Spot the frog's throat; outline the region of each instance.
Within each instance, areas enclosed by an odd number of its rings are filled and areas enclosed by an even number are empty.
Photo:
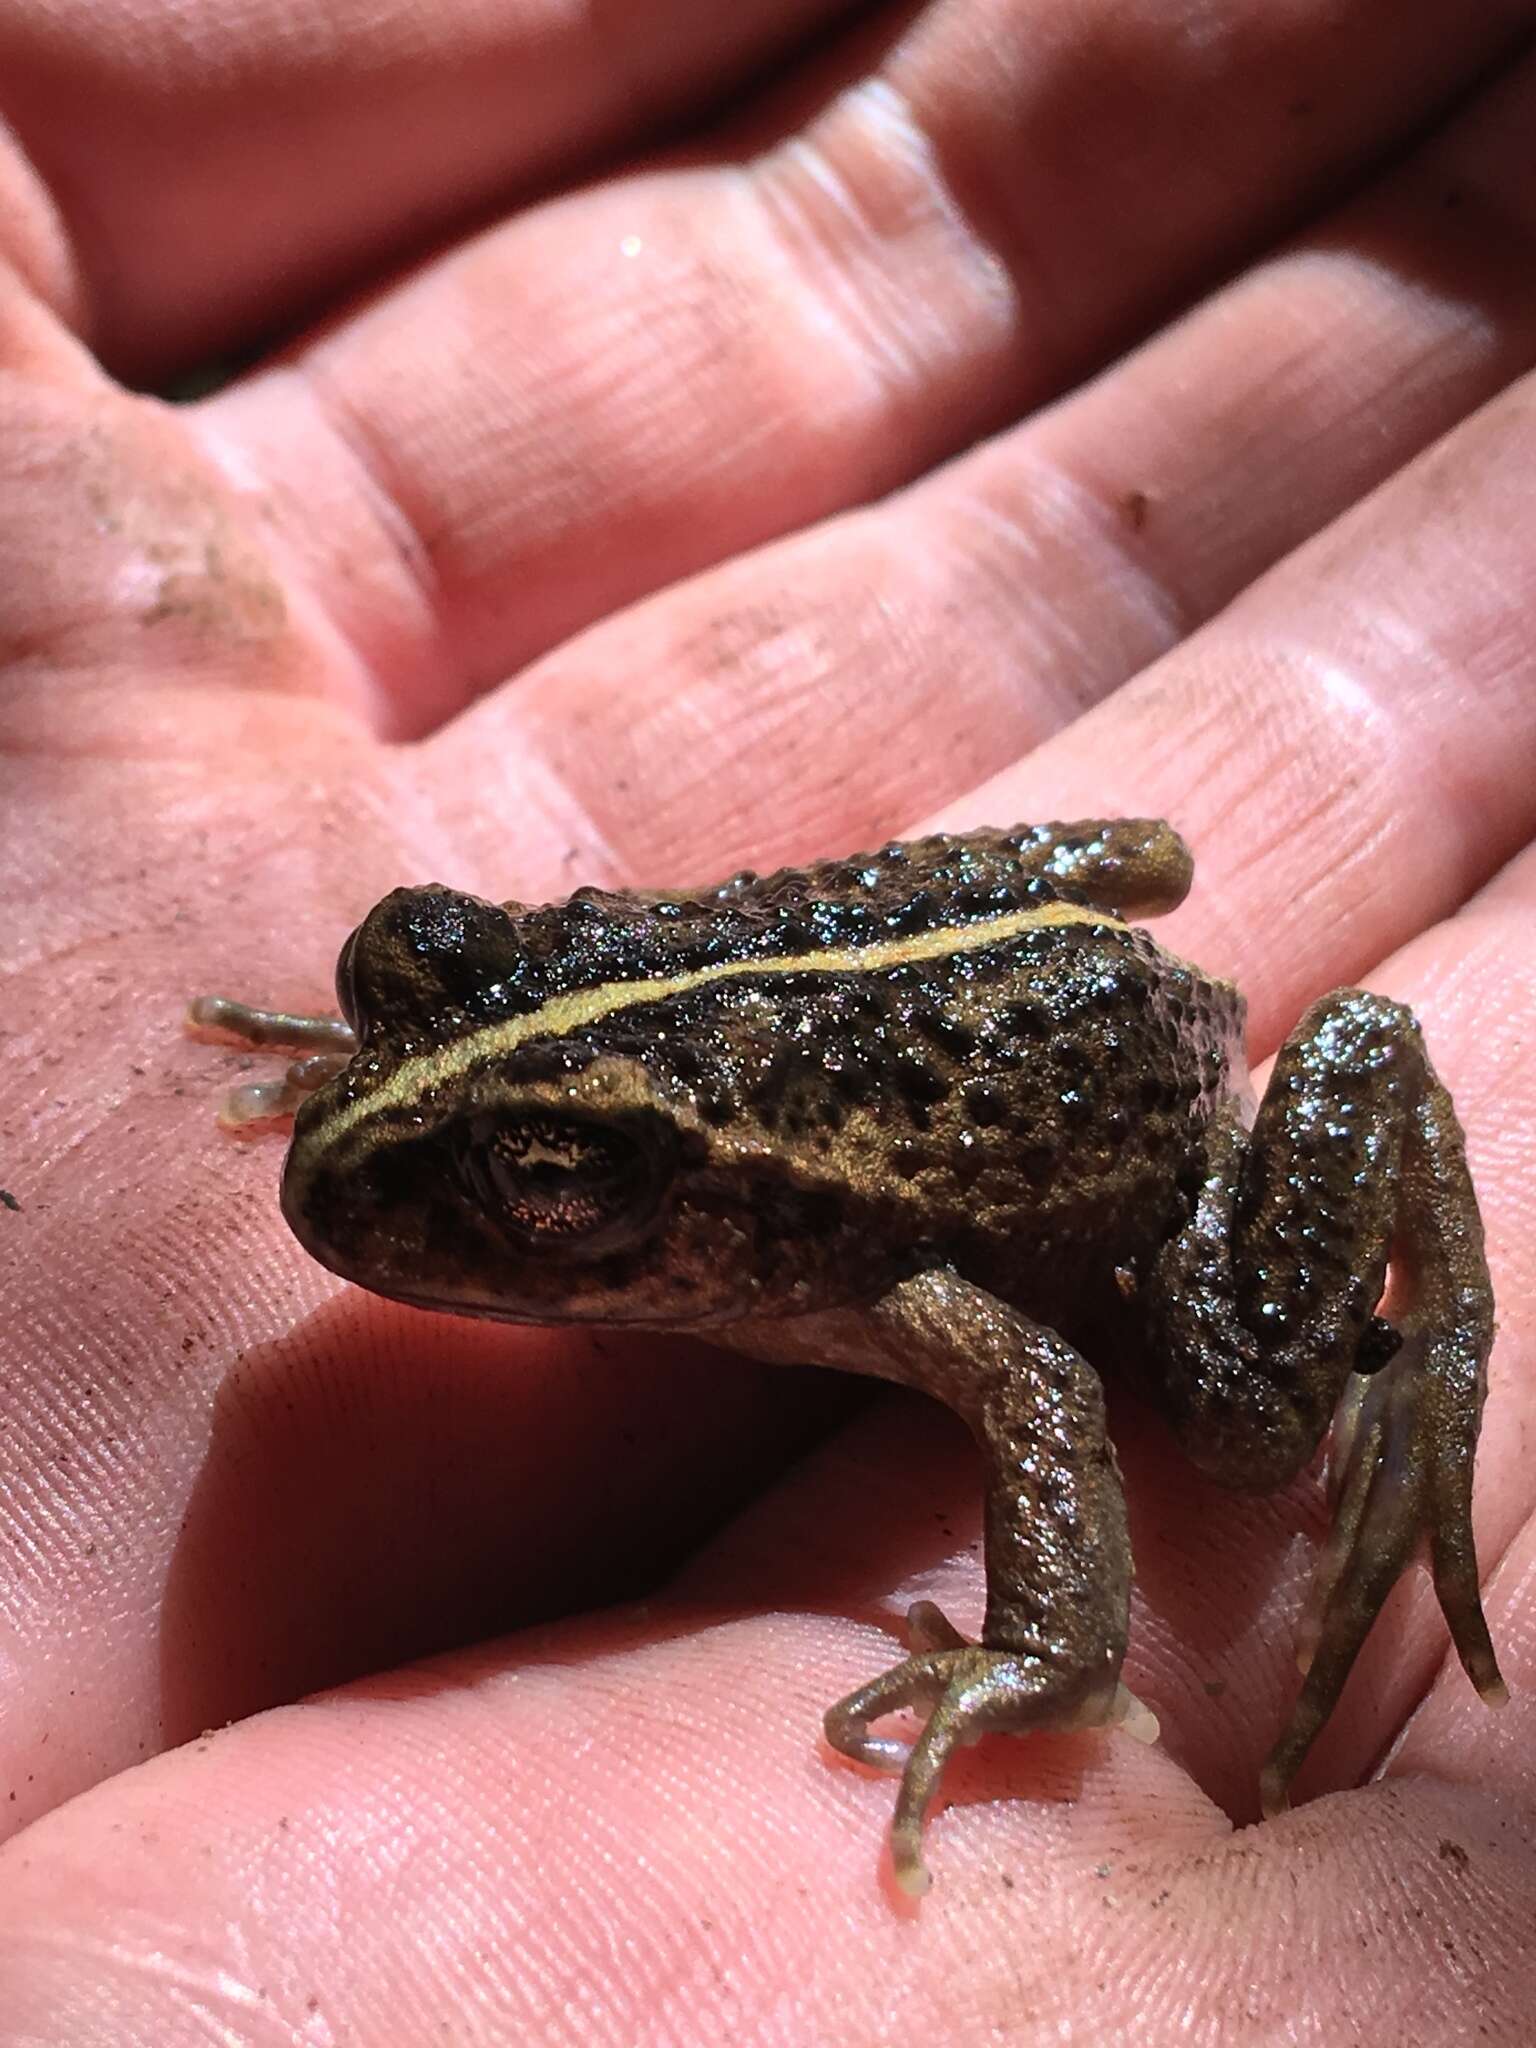
[[[650,1005],[712,983],[735,978],[819,974],[865,974],[982,950],[1039,928],[1080,925],[1124,933],[1132,927],[1103,910],[1058,901],[988,919],[936,928],[897,938],[803,954],[720,961],[670,977],[608,982],[555,995],[535,1009],[493,1022],[438,1049],[406,1059],[373,1090],[334,1109],[308,1139],[327,1146],[373,1115],[407,1107],[481,1063],[508,1057],[532,1039],[564,1037],[629,1006]]]

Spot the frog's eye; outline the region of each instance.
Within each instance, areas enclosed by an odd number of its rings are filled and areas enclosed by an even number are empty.
[[[457,1151],[461,1178],[477,1205],[516,1237],[553,1248],[563,1244],[590,1246],[595,1238],[609,1243],[623,1227],[641,1223],[654,1205],[657,1175],[638,1140],[611,1126],[544,1115],[517,1117],[485,1115],[470,1119],[461,1129]]]

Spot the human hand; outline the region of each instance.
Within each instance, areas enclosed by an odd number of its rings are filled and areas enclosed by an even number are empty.
[[[1501,56],[1529,10],[1237,2],[1206,11],[951,0],[843,20],[814,2],[602,9],[121,7],[3,13],[8,270],[0,399],[6,978],[0,1325],[7,1332],[0,1483],[0,1729],[15,1836],[0,1858],[0,2042],[827,2042],[1367,2038],[1523,2040],[1532,1990],[1530,1397],[1536,890],[1536,416],[1527,243],[1536,70]],[[871,1408],[707,1536],[828,1418],[826,1389],[677,1344],[455,1324],[339,1289],[286,1238],[273,1201],[278,1147],[232,1145],[211,1121],[228,1063],[172,1038],[184,998],[204,987],[313,1006],[341,937],[384,888],[434,877],[495,896],[698,879],[946,824],[1116,811],[1169,814],[1197,851],[1195,896],[1158,934],[1245,987],[1261,1055],[1321,989],[1359,977],[1415,1003],[1468,1130],[1502,1312],[1478,1487],[1490,1619],[1514,1700],[1490,1715],[1452,1664],[1428,1585],[1399,1589],[1298,1789],[1333,1795],[1252,1831],[1258,1769],[1296,1685],[1288,1638],[1324,1513],[1313,1481],[1266,1501],[1217,1496],[1131,1411],[1119,1418],[1140,1579],[1127,1679],[1161,1716],[1158,1749],[1098,1736],[990,1743],[955,1767],[927,1848],[936,1887],[913,1917],[880,1880],[890,1785],[828,1759],[815,1738],[823,1706],[891,1661],[881,1632],[919,1591],[966,1621],[978,1606],[976,1473],[957,1425],[914,1403]],[[122,386],[323,314],[325,323],[198,404],[170,410]],[[644,1605],[584,1616],[689,1550],[690,1564]],[[360,302],[348,294],[405,249],[441,246]]]

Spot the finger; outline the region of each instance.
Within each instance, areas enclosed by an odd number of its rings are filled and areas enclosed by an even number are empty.
[[[282,0],[200,5],[194,29],[168,0],[75,2],[46,12],[15,4],[0,17],[0,76],[4,76],[11,173],[25,206],[7,230],[79,265],[93,341],[116,370],[141,377],[268,333],[488,206],[701,107],[847,9],[836,0],[739,0],[730,9],[700,10],[681,0],[646,0],[616,9],[522,1],[508,8],[405,0],[385,8],[344,0],[316,18]]]
[[[87,2037],[81,2015],[109,2009],[122,2037],[180,2048],[182,2016],[232,2029],[247,2008],[278,2031],[323,2025],[362,2044],[410,2039],[418,2010],[438,2024],[472,2013],[506,2039],[657,2042],[761,2039],[743,2009],[698,2008],[694,1976],[715,1958],[749,2010],[778,2001],[835,1923],[856,2006],[864,2006],[864,1944],[887,1945],[898,1923],[878,1879],[892,1787],[827,1763],[814,1740],[817,1702],[849,1676],[824,1626],[788,1617],[711,1628],[696,1614],[681,1634],[659,1640],[629,1617],[525,1643],[515,1664],[498,1651],[409,1673],[207,1738],[69,1806],[0,1853],[0,1975],[19,2040],[44,2012],[63,2038]],[[1019,1852],[1038,1818],[1021,1802],[965,1808],[993,1838],[979,1848],[947,1816],[930,1836],[942,1925],[964,1899],[1019,1908],[999,1881],[1000,1863],[1038,1909],[1048,1870]],[[1090,1807],[1073,1861],[1124,1839],[1110,1806],[1160,1773],[1149,1751],[1070,1741]],[[1209,1843],[1222,1827],[1165,1762],[1141,1834]],[[819,2022],[832,1979],[820,1964],[793,2039],[849,2038]],[[902,1965],[904,2003],[943,1953]],[[1049,1907],[1036,1937],[1060,1936],[1071,1914]],[[581,2032],[558,2016],[583,1981]],[[1050,1785],[1059,1798],[1071,1775],[1060,1763]]]
[[[523,1645],[518,1662],[454,1660],[216,1735],[73,1803],[0,1855],[0,1967],[11,2039],[91,2039],[97,2014],[110,2013],[117,2038],[183,2048],[210,2036],[334,2037],[377,2048],[457,2025],[468,2039],[661,2044],[888,2039],[894,2010],[903,2034],[975,2048],[1004,2029],[1169,2047],[1195,2037],[1257,2043],[1290,2032],[1332,2041],[1352,2021],[1369,1968],[1371,2029],[1385,2039],[1455,2040],[1472,1998],[1486,2039],[1515,2044],[1536,1989],[1524,1903],[1536,1875],[1509,1779],[1401,1780],[1235,1835],[1156,1752],[1091,1736],[1059,1741],[1044,1779],[1002,1742],[959,1761],[953,1775],[992,1777],[991,1798],[951,1804],[926,1842],[936,1881],[919,1914],[897,1910],[875,1878],[886,1786],[828,1766],[800,1739],[814,1693],[847,1677],[815,1625],[778,1618],[699,1629],[655,1642],[621,1618]],[[1474,1974],[1446,1969],[1447,1953],[1475,1957]]]
[[[1536,381],[1527,378],[1500,396],[1310,544],[1295,552],[1178,650],[1019,764],[969,795],[952,816],[1033,816],[1041,805],[1074,816],[1094,790],[1106,815],[1139,805],[1171,816],[1201,853],[1192,898],[1161,927],[1171,942],[1249,991],[1251,1046],[1271,1050],[1309,995],[1353,979],[1434,918],[1452,911],[1536,830],[1536,785],[1528,770],[1536,740],[1536,664],[1523,626],[1536,602],[1536,563],[1526,545],[1536,450]]]
[[[1377,6],[1300,0],[1275,19],[1229,0],[1214,73],[1211,41],[1169,37],[1162,7],[1039,10],[1016,0],[956,0],[929,8],[854,70],[800,128],[746,163],[700,159],[604,183],[521,214],[377,298],[269,371],[208,403],[207,432],[274,507],[288,560],[320,593],[339,591],[338,623],[396,700],[392,730],[418,731],[592,619],[647,591],[771,536],[888,491],[1072,383],[1206,279],[1451,99],[1488,61],[1502,32],[1490,14],[1473,29],[1425,6],[1383,35]],[[1295,81],[1298,101],[1276,94],[1277,75]]]
[[[597,626],[488,698],[433,748],[452,782],[534,756],[594,823],[575,867],[606,861],[613,878],[686,874],[876,839],[1018,758],[1238,595],[1248,583],[1503,387],[1536,358],[1536,301],[1525,260],[1536,204],[1527,137],[1536,118],[1536,63],[1468,110],[1461,123],[1295,246],[1269,259],[1075,396],[889,501],[745,556]],[[1064,805],[1049,765],[1027,788],[1052,816]],[[716,841],[705,856],[696,845],[703,789]],[[757,772],[770,758],[790,764],[781,777]]]

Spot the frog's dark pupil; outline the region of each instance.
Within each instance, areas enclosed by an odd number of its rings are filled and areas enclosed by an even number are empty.
[[[504,1120],[477,1117],[471,1125],[460,1155],[465,1177],[476,1200],[500,1221],[525,1236],[547,1240],[576,1238],[593,1233],[621,1213],[633,1197],[637,1148],[629,1139],[596,1125],[547,1117]]]

